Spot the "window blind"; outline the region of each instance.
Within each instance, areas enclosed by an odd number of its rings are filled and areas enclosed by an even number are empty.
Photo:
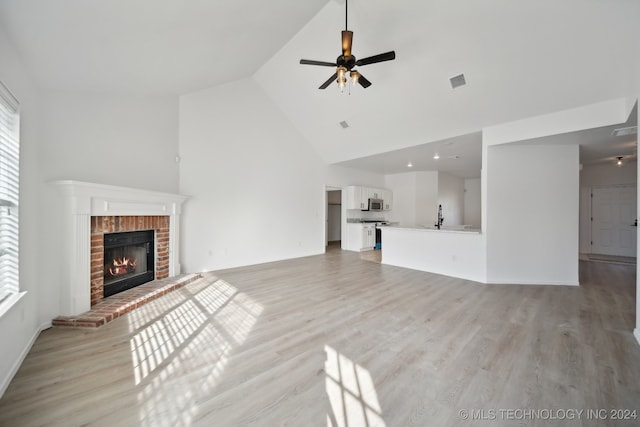
[[[19,103],[2,82],[0,82],[0,304],[11,296],[19,292],[19,156]]]

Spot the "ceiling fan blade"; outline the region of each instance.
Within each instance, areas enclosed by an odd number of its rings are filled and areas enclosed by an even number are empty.
[[[391,51],[384,53],[380,54],[357,60],[355,66],[361,66],[381,62],[393,60],[395,59],[395,51]]]
[[[332,83],[337,80],[337,73],[334,73],[330,78],[319,87],[319,89],[325,89]]]
[[[325,66],[332,67],[336,67],[337,65],[334,61],[334,63],[322,61],[318,61],[312,60],[301,59],[299,64],[310,65]]]
[[[353,33],[354,32],[345,30],[346,31],[342,31],[342,52],[343,56],[351,56],[352,42],[353,37]]]
[[[358,81],[359,84],[364,88],[368,88],[372,83],[361,74],[359,74]]]

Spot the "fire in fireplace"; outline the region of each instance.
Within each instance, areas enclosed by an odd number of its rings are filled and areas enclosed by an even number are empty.
[[[154,268],[155,264],[154,255],[154,230],[128,232],[104,234],[104,298],[150,281],[155,279]]]

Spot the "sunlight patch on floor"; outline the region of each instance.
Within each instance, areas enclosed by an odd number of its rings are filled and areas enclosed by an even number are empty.
[[[130,344],[135,383],[140,389],[137,400],[141,405],[139,415],[139,426],[190,426],[197,415],[198,402],[210,395],[222,376],[231,351],[245,341],[262,311],[263,307],[225,281],[217,280],[212,283],[201,283],[186,287],[174,298],[162,298],[137,310],[129,318],[129,327],[132,333]],[[186,375],[182,367],[187,361],[192,370],[195,363],[202,367],[194,374]]]
[[[325,364],[325,381],[326,391],[331,405],[332,413],[327,415],[327,427],[366,426],[386,426],[373,381],[369,371],[329,346],[325,346],[326,359]]]

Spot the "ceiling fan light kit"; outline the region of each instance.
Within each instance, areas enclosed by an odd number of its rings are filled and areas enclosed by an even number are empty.
[[[372,83],[368,80],[358,71],[353,68],[357,67],[380,62],[395,60],[395,51],[387,52],[358,60],[352,53],[353,32],[348,30],[348,0],[345,0],[345,30],[341,32],[342,48],[342,55],[338,56],[335,62],[320,61],[301,59],[300,64],[332,67],[336,67],[336,72],[326,81],[318,89],[325,89],[332,83],[336,81],[342,93],[348,82],[347,73],[352,86],[359,84],[364,88],[368,88]]]

